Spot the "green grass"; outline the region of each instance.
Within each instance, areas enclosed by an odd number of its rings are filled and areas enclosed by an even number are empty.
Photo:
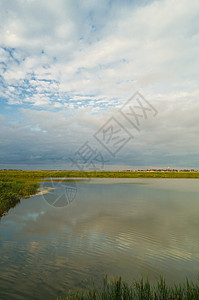
[[[21,198],[26,198],[36,193],[38,188],[40,187],[39,183],[34,182],[24,181],[14,180],[13,178],[1,177],[0,180],[0,217],[6,213],[11,207],[13,207],[19,202]]]
[[[11,170],[0,170],[0,179],[6,177],[8,178],[28,180],[39,180],[45,178],[71,177],[90,178],[199,178],[199,172],[188,172],[183,171],[177,172],[169,171],[171,172],[160,172],[156,171],[152,172],[146,171],[88,171],[33,171]]]
[[[93,283],[93,286],[88,288],[87,292],[83,292],[79,291],[75,293],[70,293],[64,298],[57,298],[57,300],[95,300],[93,299],[100,300],[138,300],[164,300],[179,299],[194,300],[199,299],[199,283],[195,283],[187,281],[181,284],[170,286],[168,286],[163,278],[157,281],[156,285],[151,285],[149,281],[143,279],[136,281],[131,285],[121,279],[121,277],[108,283],[107,276],[104,276],[103,285],[101,288],[97,288]]]

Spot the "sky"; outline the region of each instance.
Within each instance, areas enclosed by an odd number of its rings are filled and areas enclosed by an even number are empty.
[[[53,169],[108,170],[159,168],[190,168],[199,169],[199,61],[198,57],[199,41],[199,0],[161,0],[157,1],[137,0],[105,0],[50,0],[0,0],[0,164],[0,168],[25,169]]]

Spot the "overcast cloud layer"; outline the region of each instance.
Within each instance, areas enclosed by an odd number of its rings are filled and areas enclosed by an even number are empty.
[[[70,158],[75,159],[77,152],[87,140],[90,146],[103,156],[103,162],[99,168],[108,169],[129,169],[152,167],[199,168],[199,61],[198,57],[199,41],[199,0],[119,1],[102,1],[88,0],[82,1],[48,0],[0,0],[0,121],[1,125],[0,138],[0,168],[50,169],[77,169],[77,166],[71,164]],[[137,131],[118,110],[138,90],[158,113],[154,115],[149,111],[146,119],[139,116],[141,130]],[[133,136],[118,152],[112,155],[117,146],[109,146],[109,152],[95,137],[98,130],[113,116],[122,126],[124,139],[126,134]],[[84,162],[84,168],[95,167]]]

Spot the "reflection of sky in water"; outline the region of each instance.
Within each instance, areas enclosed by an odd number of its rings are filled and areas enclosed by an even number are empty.
[[[199,188],[197,180],[131,179],[92,180],[90,184],[81,182],[77,184],[78,192],[74,201],[69,205],[61,209],[51,207],[43,200],[42,196],[36,196],[29,199],[23,200],[2,219],[0,225],[0,250],[1,254],[0,269],[0,282],[2,297],[16,299],[30,299],[41,298],[55,299],[59,295],[63,295],[68,288],[85,287],[87,279],[94,276],[97,280],[105,273],[112,275],[121,275],[127,279],[132,279],[141,275],[147,276],[153,280],[157,278],[162,273],[168,281],[174,281],[184,280],[187,276],[192,279],[196,279],[199,272],[199,220],[198,216],[199,206],[198,200]],[[126,184],[130,182],[134,184]]]

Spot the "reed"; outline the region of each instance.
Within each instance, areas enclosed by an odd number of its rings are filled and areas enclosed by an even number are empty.
[[[70,293],[64,298],[57,298],[57,300],[144,300],[170,300],[174,299],[183,300],[199,300],[199,283],[195,283],[187,281],[183,283],[177,285],[175,284],[172,286],[167,285],[165,281],[162,277],[157,281],[156,285],[152,285],[148,280],[141,279],[137,281],[130,285],[125,281],[123,281],[121,277],[112,281],[108,281],[107,275],[103,277],[103,283],[101,288],[96,288],[95,286],[89,287],[87,292],[78,291],[75,293],[68,292]]]

